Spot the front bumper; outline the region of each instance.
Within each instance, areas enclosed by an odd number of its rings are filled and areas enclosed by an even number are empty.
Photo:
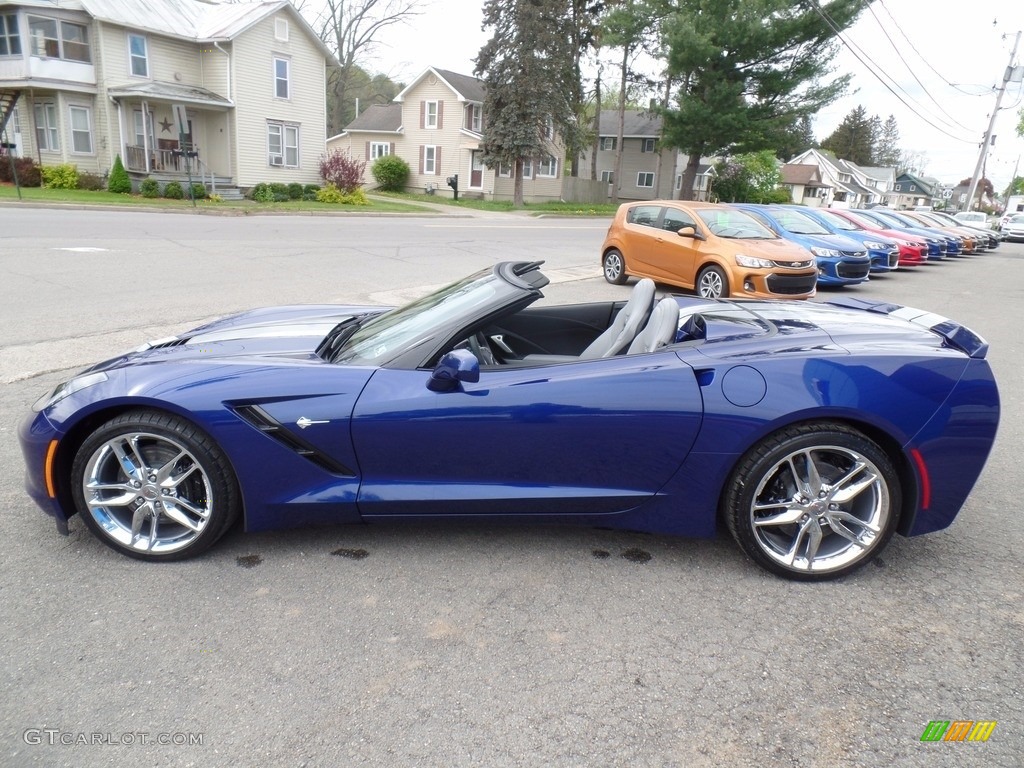
[[[28,494],[42,511],[53,518],[59,532],[68,535],[68,515],[60,500],[62,493],[68,490],[57,486],[59,473],[52,466],[49,487],[47,481],[47,456],[51,449],[51,442],[58,440],[61,436],[43,413],[32,412],[25,417],[19,425],[18,436],[25,463],[25,487]]]

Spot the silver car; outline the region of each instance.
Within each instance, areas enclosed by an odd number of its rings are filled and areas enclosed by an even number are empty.
[[[1011,216],[1008,221],[1003,224],[1002,232],[1006,238],[1011,241],[1024,241],[1024,213],[1018,213]]]

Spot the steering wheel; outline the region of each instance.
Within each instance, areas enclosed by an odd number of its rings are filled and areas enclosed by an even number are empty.
[[[499,364],[484,333],[479,331],[467,339],[470,351],[476,356],[482,366],[491,366]]]

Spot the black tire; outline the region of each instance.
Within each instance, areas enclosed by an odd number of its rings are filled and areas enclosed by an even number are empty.
[[[729,285],[728,278],[722,269],[715,265],[708,265],[699,272],[695,282],[696,293],[703,298],[725,298],[729,296]]]
[[[139,410],[122,414],[101,426],[82,443],[72,465],[72,484],[77,511],[91,532],[103,543],[128,556],[149,561],[171,561],[194,557],[207,549],[223,535],[238,516],[241,504],[236,478],[223,452],[207,434],[183,419],[157,411]]]
[[[795,580],[819,581],[837,578],[858,570],[875,557],[887,544],[897,526],[901,510],[901,486],[891,460],[879,446],[859,432],[843,424],[826,422],[786,428],[764,439],[744,455],[729,480],[722,510],[727,526],[745,554],[772,573]]]
[[[606,281],[612,284],[619,285],[625,284],[628,278],[625,261],[620,251],[614,248],[608,250],[604,255],[602,261],[602,267]]]

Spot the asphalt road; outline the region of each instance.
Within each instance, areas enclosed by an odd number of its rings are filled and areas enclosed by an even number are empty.
[[[393,303],[503,258],[545,258],[556,281],[547,291],[552,300],[576,301],[628,293],[600,279],[596,254],[607,222],[501,216],[450,218],[220,217],[0,207],[0,617],[0,766],[866,766],[1020,766],[1024,748],[1024,626],[1019,456],[1024,448],[1024,340],[1015,319],[1024,303],[1024,244],[902,271],[849,291],[917,306],[963,321],[988,338],[1004,404],[1000,435],[984,474],[954,526],[936,535],[894,541],[874,566],[840,582],[807,586],[774,579],[743,558],[727,536],[708,542],[577,529],[403,526],[353,527],[252,535],[232,532],[200,560],[155,566],[126,559],[96,542],[76,519],[65,539],[25,496],[15,428],[31,402],[76,367],[215,315],[256,305],[330,301]],[[930,720],[998,721],[986,743],[921,743],[920,736]]]

